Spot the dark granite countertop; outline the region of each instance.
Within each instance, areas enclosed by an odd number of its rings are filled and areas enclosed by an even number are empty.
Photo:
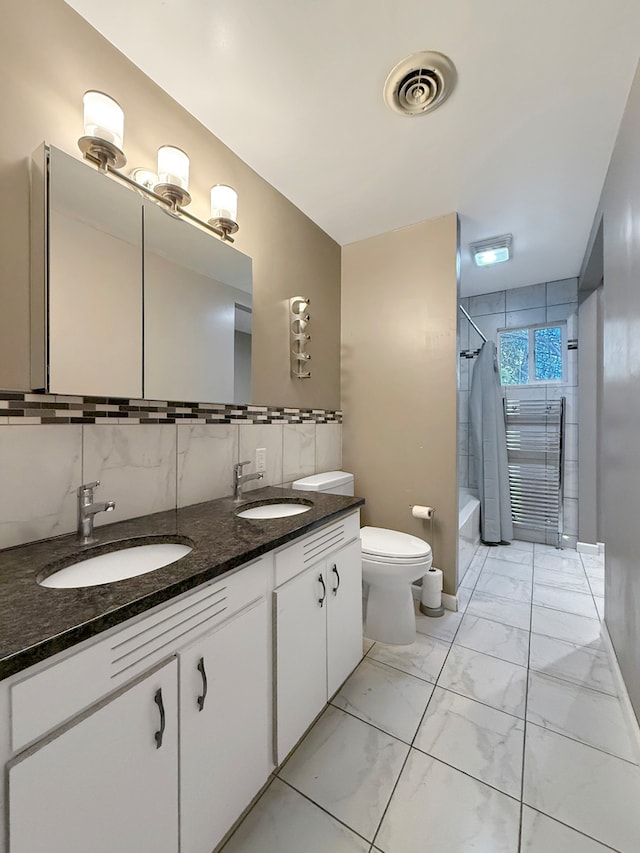
[[[95,531],[97,542],[85,547],[78,544],[75,533],[0,551],[0,678],[5,678],[172,598],[247,562],[361,506],[365,501],[360,498],[266,487],[246,493],[243,504],[280,499],[313,500],[313,507],[307,512],[279,519],[263,520],[240,519],[234,514],[238,507],[230,497],[97,527]],[[123,540],[136,539],[135,545],[157,541],[160,536],[174,537],[193,546],[192,552],[171,565],[134,578],[97,586],[75,589],[53,589],[40,586],[37,580],[77,558],[119,549]]]

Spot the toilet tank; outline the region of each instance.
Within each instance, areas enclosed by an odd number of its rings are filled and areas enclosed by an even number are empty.
[[[299,479],[293,482],[292,488],[307,491],[318,491],[333,494],[338,494],[352,496],[354,495],[354,477],[352,474],[340,471],[332,471],[330,472],[320,473]]]

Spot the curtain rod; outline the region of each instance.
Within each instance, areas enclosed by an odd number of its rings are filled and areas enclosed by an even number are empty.
[[[487,339],[472,319],[466,310],[462,305],[459,305],[459,308],[471,325],[476,332],[477,332],[484,342],[487,342]]]

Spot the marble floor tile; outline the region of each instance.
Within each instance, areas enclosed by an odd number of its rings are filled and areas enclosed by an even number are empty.
[[[588,578],[599,578],[600,580],[604,580],[604,576],[605,570],[604,566],[585,566],[584,569],[585,573]]]
[[[366,656],[373,647],[375,645],[375,641],[369,639],[363,636],[363,656]]]
[[[473,850],[495,853],[513,853],[517,850],[520,806],[517,801],[450,767],[416,750],[412,749],[375,840],[375,846],[384,853],[424,853],[430,851],[441,853],[467,853]]]
[[[558,549],[554,546],[541,544],[536,543],[534,547],[534,558],[541,555],[562,556],[563,558],[575,560],[579,562],[581,561],[581,555],[576,550],[569,548]]]
[[[510,546],[497,546],[498,550],[505,549],[515,549],[529,552],[529,553],[533,554],[534,550],[534,543],[532,542],[521,540],[515,539],[511,541]]]
[[[503,575],[494,574],[484,569],[481,576],[476,585],[476,591],[484,592],[490,594],[496,595],[514,601],[529,604],[531,600],[532,588],[532,582],[529,580],[519,580]]]
[[[484,562],[484,558],[477,564],[469,566],[459,586],[461,587],[473,589],[482,570],[482,566]]]
[[[584,578],[584,569],[581,561],[570,558],[551,555],[552,554],[544,554],[539,556],[534,556],[534,569],[545,569],[559,573],[574,574]]]
[[[435,684],[450,647],[450,643],[418,633],[415,643],[407,646],[394,646],[377,643],[368,656],[369,657]]]
[[[514,563],[504,560],[500,560],[488,557],[485,562],[483,570],[483,574],[490,573],[509,577],[518,580],[528,581],[531,582],[533,574],[532,566]]]
[[[524,800],[526,804],[622,853],[636,853],[640,836],[640,767],[541,727],[528,723],[526,732],[525,745]]]
[[[605,569],[604,565],[599,566],[597,565],[591,565],[587,564],[584,568],[585,572],[588,577],[592,577],[600,579],[604,579],[605,573]]]
[[[462,695],[519,717],[524,717],[527,676],[526,668],[457,645],[453,645],[438,681],[438,686],[449,689]]]
[[[330,705],[278,774],[281,778],[358,833],[372,842],[377,828],[409,750],[407,745]]]
[[[374,660],[365,659],[350,677],[339,692],[332,700],[333,705],[386,732],[406,742],[411,743],[434,688],[431,684]]]
[[[523,666],[527,666],[529,647],[529,632],[521,629],[477,617],[466,613],[453,643]]]
[[[487,559],[495,559],[522,565],[531,566],[533,561],[533,556],[532,552],[509,546],[499,546],[489,550]]]
[[[536,672],[530,672],[527,708],[527,720],[538,725],[575,739],[628,761],[636,762],[636,743],[632,739],[622,707],[617,697],[612,696]]]
[[[527,806],[523,806],[522,821],[521,853],[568,853],[606,853],[612,849],[607,847]]]
[[[466,612],[471,615],[477,616],[529,631],[531,615],[531,606],[528,604],[515,602],[493,595],[475,590]]]
[[[605,618],[605,599],[594,595],[593,597],[599,619],[602,620]]]
[[[591,569],[595,570],[600,569],[604,569],[604,556],[600,555],[596,555],[580,554],[581,561],[586,570]]]
[[[615,696],[617,693],[607,652],[533,633],[531,637],[529,666],[533,670]]]
[[[598,615],[592,596],[536,583],[534,581],[533,590],[533,604],[597,619]]]
[[[413,746],[440,760],[509,795],[519,799],[521,789],[524,734],[524,722],[518,718],[436,686]]]
[[[548,569],[536,567],[534,571],[534,582],[557,588],[565,589],[586,594],[590,594],[591,590],[585,574],[580,575],[576,573],[559,572],[552,569]]]
[[[461,623],[464,614],[459,611],[456,612],[445,609],[444,614],[439,617],[432,617],[426,616],[420,612],[417,602],[416,603],[416,626],[419,633],[440,639],[450,643],[453,639]]]
[[[371,848],[369,844],[282,781],[275,779],[241,824],[228,842],[222,849],[223,853],[316,853],[320,850],[336,853],[366,853]]]
[[[588,581],[589,587],[591,592],[594,597],[604,598],[605,589],[605,585],[604,578],[597,578],[589,575]]]
[[[459,587],[456,593],[457,600],[458,606],[458,612],[464,613],[467,608],[473,592],[473,590],[468,588],[463,587]]]
[[[532,632],[539,634],[553,637],[600,650],[605,648],[602,640],[600,622],[591,618],[543,607],[539,607],[534,604],[532,611]]]

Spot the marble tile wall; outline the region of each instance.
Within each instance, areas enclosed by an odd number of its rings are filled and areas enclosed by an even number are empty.
[[[497,343],[498,329],[567,320],[568,340],[577,340],[578,332],[577,279],[572,278],[503,291],[481,294],[461,300],[462,304],[487,338]],[[568,370],[567,383],[505,388],[508,398],[555,399],[561,396],[566,397],[566,445],[564,514],[565,518],[565,544],[574,547],[577,541],[578,499],[578,457],[577,453],[578,431],[578,388],[577,349],[569,349],[568,354]],[[458,453],[459,486],[476,488],[475,460],[469,442],[468,417],[468,399],[474,360],[460,357]],[[460,318],[460,350],[476,350],[483,342],[461,313]],[[519,539],[550,544],[555,544],[554,534],[519,527],[516,532]]]
[[[264,479],[246,484],[245,491],[265,485],[286,485],[300,476],[341,468],[341,423],[135,423],[102,423],[54,424],[31,423],[24,420],[0,423],[0,549],[74,531],[76,526],[76,489],[82,483],[101,480],[97,500],[116,500],[114,512],[97,516],[95,526],[230,495],[234,463],[250,459],[254,470],[256,448],[267,449],[267,468]]]

